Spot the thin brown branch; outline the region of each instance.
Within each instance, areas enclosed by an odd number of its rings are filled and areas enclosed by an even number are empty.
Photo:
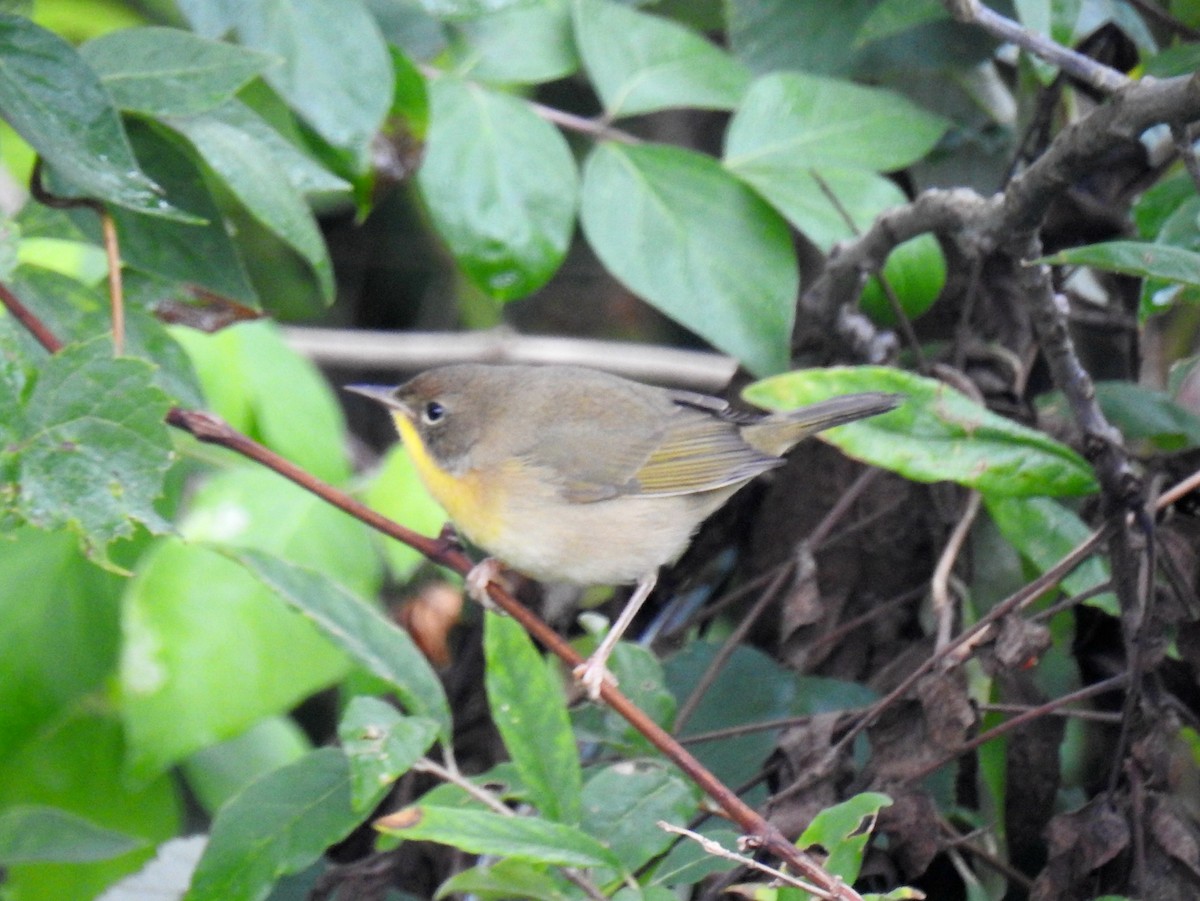
[[[115,221],[111,213],[103,208],[100,213],[100,219],[108,268],[108,282],[113,329],[114,354],[118,356],[123,355],[125,335],[125,313],[120,253]]]
[[[23,302],[13,294],[6,284],[0,283],[0,300],[17,321],[21,323],[48,353],[55,353],[62,348],[62,343]]]

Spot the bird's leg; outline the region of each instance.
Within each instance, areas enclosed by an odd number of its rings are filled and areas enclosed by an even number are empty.
[[[493,557],[488,557],[474,565],[467,574],[464,581],[468,595],[488,610],[495,612],[501,612],[488,593],[488,585],[494,581],[501,585],[500,577],[503,567],[499,560]]]
[[[595,700],[599,699],[601,688],[605,681],[616,684],[616,680],[606,668],[607,661],[617,643],[627,629],[656,584],[658,572],[652,572],[642,577],[618,618],[613,624],[596,650],[586,661],[575,669],[574,676],[585,687],[589,698]]]

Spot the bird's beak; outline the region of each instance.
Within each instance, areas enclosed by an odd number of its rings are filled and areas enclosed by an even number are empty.
[[[361,395],[377,402],[389,409],[410,413],[408,407],[396,397],[396,388],[392,386],[385,386],[362,384],[344,386],[344,390]]]

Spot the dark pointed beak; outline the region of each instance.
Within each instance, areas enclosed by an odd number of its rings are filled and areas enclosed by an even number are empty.
[[[407,407],[395,397],[395,386],[386,386],[361,384],[343,386],[345,390],[371,399],[390,409],[406,411]]]

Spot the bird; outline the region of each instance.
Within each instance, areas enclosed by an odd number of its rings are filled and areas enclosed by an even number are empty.
[[[463,536],[490,555],[468,574],[467,586],[480,600],[502,565],[539,580],[584,585],[635,584],[633,594],[595,652],[575,673],[591,699],[599,698],[604,680],[614,681],[606,666],[609,655],[654,587],[660,569],[680,556],[703,521],[756,476],[782,465],[784,455],[804,438],[831,427],[890,411],[901,403],[901,395],[881,392],[852,393],[787,412],[740,412],[718,397],[641,383],[599,370],[576,366],[466,363],[431,368],[399,386],[349,385],[345,389],[383,404],[389,413],[424,485]]]

